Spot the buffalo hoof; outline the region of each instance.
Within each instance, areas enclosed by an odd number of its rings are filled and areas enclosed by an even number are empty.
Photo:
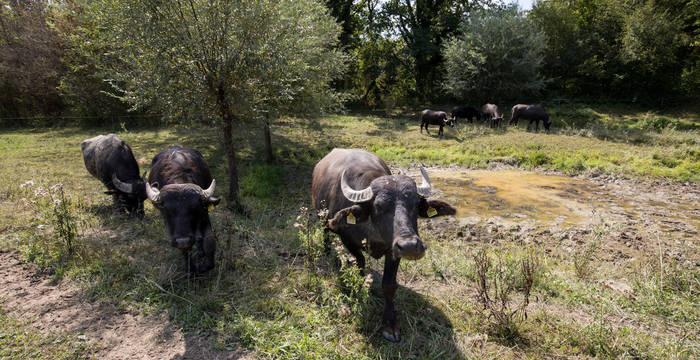
[[[395,329],[391,329],[387,327],[385,327],[382,333],[384,338],[389,341],[395,343],[397,343],[401,341],[401,337],[399,333],[398,327]]]

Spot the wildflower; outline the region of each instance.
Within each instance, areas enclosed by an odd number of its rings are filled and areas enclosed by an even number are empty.
[[[371,274],[367,274],[367,276],[365,277],[363,285],[367,288],[371,287],[371,286],[373,282],[373,278]]]
[[[300,228],[303,226],[299,223],[295,222],[293,226],[296,228]]]
[[[357,263],[357,259],[354,257],[350,257],[349,260],[350,263],[354,265],[358,264]]]
[[[319,217],[323,218],[327,217],[328,213],[329,213],[328,209],[324,209],[320,211],[319,210],[318,215]]]
[[[63,188],[63,184],[59,182],[49,188],[51,189],[49,190],[54,190],[52,191],[58,190]]]
[[[35,184],[33,180],[29,180],[19,185],[20,189],[24,189],[22,188],[34,186],[34,184]]]

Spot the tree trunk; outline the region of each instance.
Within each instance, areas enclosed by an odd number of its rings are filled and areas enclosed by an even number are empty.
[[[229,180],[229,192],[227,200],[229,201],[230,207],[236,211],[241,212],[242,208],[238,195],[239,186],[238,185],[238,177],[237,166],[235,156],[235,150],[232,138],[232,126],[234,117],[226,98],[224,87],[220,85],[217,90],[217,104],[221,113],[223,125],[223,144],[227,160]]]
[[[267,163],[272,163],[273,159],[273,155],[271,143],[271,139],[269,123],[268,121],[265,121],[264,124],[265,149],[265,158]]]

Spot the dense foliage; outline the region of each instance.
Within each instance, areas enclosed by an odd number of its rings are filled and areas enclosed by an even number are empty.
[[[505,7],[471,13],[461,26],[460,34],[447,41],[443,51],[446,70],[445,89],[457,98],[474,100],[473,103],[495,102],[500,99],[517,99],[528,95],[537,94],[544,86],[544,81],[539,72],[542,63],[545,44],[544,34],[540,31],[519,12],[516,6]]]
[[[538,98],[584,98],[597,101],[640,102],[656,105],[700,96],[700,0],[538,0],[530,11],[519,10],[502,0],[388,0],[325,0],[326,10],[314,2],[316,18],[311,22],[323,35],[317,44],[294,40],[306,32],[288,31],[292,26],[301,26],[310,19],[288,11],[289,22],[277,31],[273,8],[288,6],[261,1],[213,2],[206,8],[194,1],[199,26],[193,26],[192,6],[182,6],[183,12],[174,11],[180,2],[157,2],[163,9],[157,17],[147,10],[157,3],[142,0],[121,8],[120,2],[96,1],[1,0],[0,15],[0,118],[45,115],[77,115],[104,118],[126,115],[128,107],[138,105],[141,111],[175,114],[206,112],[216,101],[210,93],[218,79],[229,76],[240,80],[236,86],[240,94],[225,94],[241,100],[232,105],[249,117],[300,110],[315,111],[327,99],[338,100],[329,87],[301,84],[311,77],[317,85],[339,74],[339,66],[327,64],[333,71],[317,71],[321,68],[311,65],[300,73],[287,67],[294,55],[303,61],[318,61],[314,51],[332,46],[334,54],[346,56],[347,73],[331,82],[333,88],[351,97],[353,105],[379,107],[401,104],[462,102],[465,97],[484,99],[500,94],[506,97],[523,96],[523,92],[506,94],[493,83],[493,68],[528,74],[519,86],[535,90],[546,84]],[[247,46],[246,61],[234,63],[257,68],[235,72],[220,51],[221,39],[231,38],[221,27],[228,24],[240,29],[235,35],[248,41],[234,46]],[[545,34],[542,66],[507,70],[514,49],[540,42],[539,31]],[[500,21],[503,34],[519,35],[509,40],[479,35],[483,44],[476,43],[477,26],[497,26],[489,21]],[[169,37],[109,38],[106,32],[118,30],[128,34],[170,31]],[[133,68],[135,61],[142,65],[159,61],[164,65],[157,73]],[[470,54],[477,57],[456,61],[458,39],[462,39],[460,54]],[[256,52],[255,44],[283,42],[289,45],[261,47],[266,53]],[[521,53],[524,63],[535,64],[538,55]],[[125,19],[121,23],[106,16],[113,13]],[[483,42],[488,44],[491,55],[485,58]],[[166,48],[161,45],[175,41],[181,45]],[[225,66],[200,65],[214,60]],[[152,48],[156,57],[141,56]],[[292,98],[302,98],[314,101],[288,101]],[[86,41],[97,36],[105,41]],[[310,8],[304,1],[297,8]],[[291,56],[284,46],[293,46]],[[128,50],[133,56],[121,56]],[[332,28],[331,19],[339,25]]]

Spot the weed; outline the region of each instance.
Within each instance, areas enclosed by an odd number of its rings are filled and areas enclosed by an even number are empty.
[[[519,337],[518,323],[527,318],[527,308],[533,283],[539,266],[539,260],[530,249],[521,257],[517,260],[510,254],[502,254],[496,255],[497,263],[494,267],[491,258],[488,254],[486,249],[482,248],[474,256],[477,284],[478,298],[485,310],[489,311],[489,318],[493,320],[493,327],[494,333],[509,342],[515,342]],[[513,302],[512,297],[515,292],[519,292],[522,297],[521,302]]]
[[[585,246],[577,247],[572,254],[572,260],[574,271],[577,277],[578,278],[583,280],[590,279],[595,272],[596,269],[593,263],[595,256],[601,245],[601,239],[609,230],[605,223],[601,223],[594,228],[594,229],[586,238],[584,245]]]

